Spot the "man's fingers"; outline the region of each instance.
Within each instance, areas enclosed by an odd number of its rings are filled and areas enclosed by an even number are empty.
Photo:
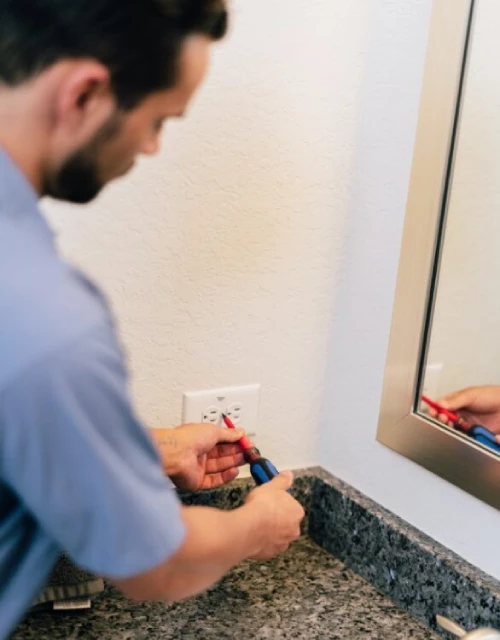
[[[442,424],[447,425],[449,426],[451,422],[448,417],[443,414],[439,414],[439,412],[434,409],[430,408],[427,411],[427,413],[430,417],[435,419],[442,423]]]
[[[241,466],[246,463],[243,454],[240,452],[235,454],[221,457],[208,457],[206,465],[206,470],[208,474],[217,473],[229,469]]]
[[[236,443],[240,439],[245,436],[245,431],[240,428],[232,430],[228,428],[215,426],[211,426],[212,432],[209,431],[210,425],[207,425],[206,430],[207,433],[210,433],[210,436],[215,443],[215,444],[220,443]]]
[[[441,399],[438,403],[445,408],[452,411],[457,411],[461,409],[465,409],[473,405],[477,398],[477,389],[472,387],[470,388],[464,389],[450,394]]]
[[[203,490],[214,489],[218,488],[236,479],[239,474],[239,470],[233,467],[219,473],[207,474],[204,479],[201,487]]]
[[[231,443],[236,442],[240,439],[245,436],[245,432],[242,428],[234,429],[230,429],[223,427],[219,428],[219,432],[218,443]]]
[[[242,453],[242,449],[239,445],[235,443],[236,444],[226,444],[216,445],[208,454],[208,458],[214,458],[230,456],[240,454]]]

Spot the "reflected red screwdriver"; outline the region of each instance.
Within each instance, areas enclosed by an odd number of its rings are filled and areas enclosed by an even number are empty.
[[[422,400],[439,414],[443,415],[453,422],[455,428],[464,432],[475,441],[493,450],[497,453],[500,453],[500,442],[497,440],[498,436],[493,432],[479,424],[472,424],[461,418],[456,414],[446,409],[426,396],[422,396]]]
[[[465,431],[471,430],[472,425],[466,421],[456,414],[446,409],[439,404],[424,395],[422,395],[423,402],[436,411],[439,415],[443,415],[451,421],[455,426],[459,427]]]

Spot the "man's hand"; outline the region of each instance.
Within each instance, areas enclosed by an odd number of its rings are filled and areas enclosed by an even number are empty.
[[[299,538],[301,534],[300,524],[305,515],[303,507],[287,492],[293,484],[293,474],[289,472],[282,472],[271,481],[253,490],[248,496],[245,502],[247,506],[255,509],[266,520],[261,532],[261,546],[251,559],[261,561],[266,561],[286,551],[291,543]]]
[[[190,424],[171,429],[151,429],[151,433],[160,453],[165,471],[179,489],[186,491],[193,491],[217,488],[235,479],[239,473],[238,467],[246,463],[240,447],[236,443],[245,433],[242,429],[233,430],[206,424]]]
[[[289,473],[283,473],[266,484],[252,491],[242,506],[232,510],[223,510],[207,507],[183,507],[182,511],[186,534],[185,540],[178,552],[158,566],[142,574],[126,579],[108,578],[128,597],[139,601],[154,600],[173,602],[197,595],[212,586],[229,570],[245,559],[264,561],[286,551],[289,545],[300,536],[300,524],[304,516],[304,508],[286,491],[292,486],[293,476]]]
[[[469,423],[482,425],[497,435],[497,441],[500,441],[500,386],[482,386],[480,387],[472,387],[461,390],[444,397],[437,402],[444,408],[457,414]],[[445,424],[450,425],[451,421],[443,415],[438,415],[436,411],[430,409],[429,414]]]

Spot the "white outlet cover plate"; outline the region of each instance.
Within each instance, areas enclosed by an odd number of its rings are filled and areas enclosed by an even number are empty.
[[[443,363],[433,363],[426,366],[422,389],[422,393],[437,401],[439,398],[440,377],[442,373],[443,367]]]
[[[257,435],[260,392],[261,386],[257,384],[238,387],[232,387],[184,393],[183,402],[182,424],[188,424],[205,422],[204,417],[209,410],[217,408],[218,414],[216,423],[221,426],[223,425],[221,417],[222,412],[228,413],[232,407],[236,406],[240,408],[237,419],[233,419],[235,424],[244,428],[250,438]]]

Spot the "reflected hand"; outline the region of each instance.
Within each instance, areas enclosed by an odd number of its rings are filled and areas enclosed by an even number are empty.
[[[233,430],[206,424],[190,424],[171,429],[152,429],[151,433],[161,456],[165,472],[179,489],[186,491],[193,491],[217,488],[235,479],[239,473],[238,467],[244,465],[245,461],[240,447],[236,442],[246,433],[241,429]]]
[[[478,387],[471,387],[458,391],[446,396],[437,402],[443,407],[457,414],[469,423],[482,425],[497,435],[497,441],[500,441],[500,386],[482,386]],[[430,409],[429,414],[444,424],[452,426],[451,422],[445,415],[438,415],[437,411]]]

